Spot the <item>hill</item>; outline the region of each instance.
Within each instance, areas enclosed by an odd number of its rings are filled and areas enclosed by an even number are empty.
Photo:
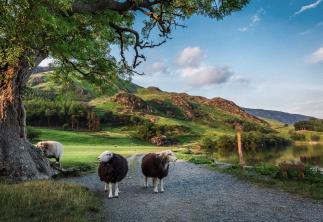
[[[158,145],[171,144],[163,137],[173,138],[178,142],[195,142],[203,136],[217,137],[234,133],[234,124],[241,123],[247,131],[273,132],[267,122],[246,112],[233,102],[219,97],[210,99],[199,96],[194,96],[184,93],[165,92],[156,87],[143,88],[125,80],[117,79],[102,88],[77,79],[67,82],[54,79],[49,72],[33,74],[29,82],[29,93],[25,97],[25,105],[27,112],[27,123],[31,126],[38,126],[71,129],[88,129],[90,120],[95,129],[101,128],[95,122],[99,121],[101,127],[127,127],[131,131],[142,133],[139,138]],[[146,127],[145,129],[137,129],[141,126]]]
[[[297,114],[293,114],[285,112],[270,110],[259,109],[243,108],[246,112],[252,115],[262,118],[271,119],[279,121],[283,123],[289,124],[293,124],[300,121],[307,120],[312,117],[309,116]]]

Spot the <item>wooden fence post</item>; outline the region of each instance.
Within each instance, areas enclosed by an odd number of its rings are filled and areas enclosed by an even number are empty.
[[[242,125],[238,123],[236,123],[235,126],[237,138],[237,150],[239,158],[239,163],[242,170],[243,168],[243,167],[245,164],[243,157],[242,141],[241,137],[242,131]]]

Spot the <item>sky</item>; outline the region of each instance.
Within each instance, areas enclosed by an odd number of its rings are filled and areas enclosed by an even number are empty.
[[[209,98],[220,97],[231,100],[243,107],[269,109],[302,114],[323,118],[323,0],[253,0],[243,10],[234,13],[220,21],[198,16],[193,17],[183,22],[188,28],[178,28],[172,33],[173,38],[162,46],[144,51],[148,61],[139,67],[139,71],[145,71],[145,76],[133,76],[133,82],[143,87],[154,86],[166,91],[177,92],[184,92],[194,95],[204,96]]]

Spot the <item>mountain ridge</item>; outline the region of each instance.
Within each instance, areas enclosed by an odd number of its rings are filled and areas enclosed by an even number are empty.
[[[243,108],[246,112],[252,115],[262,118],[271,119],[279,121],[286,124],[293,124],[300,121],[307,120],[314,117],[300,114],[295,114],[281,111],[271,110],[262,109],[248,108]]]

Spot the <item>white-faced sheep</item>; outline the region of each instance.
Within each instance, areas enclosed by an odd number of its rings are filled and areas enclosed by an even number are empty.
[[[150,176],[153,180],[154,193],[158,193],[158,178],[160,181],[160,191],[164,193],[164,178],[168,175],[169,165],[170,162],[174,162],[176,161],[176,157],[172,151],[169,150],[157,153],[150,153],[144,156],[142,160],[141,169],[142,167],[142,172],[144,175],[144,185],[147,189],[148,185],[148,179]]]
[[[112,184],[115,184],[115,197],[119,197],[119,192],[118,182],[119,182],[123,179],[124,179],[128,171],[128,165],[127,161],[123,156],[113,153],[109,151],[104,151],[98,158],[100,162],[98,170],[98,174],[100,178],[101,181],[105,182],[105,192],[107,192],[107,184],[109,187],[109,198],[113,198],[112,189]]]
[[[37,148],[41,149],[47,158],[55,158],[58,163],[60,164],[60,160],[63,154],[64,148],[62,144],[56,141],[40,141],[42,142],[38,142],[36,145]]]

